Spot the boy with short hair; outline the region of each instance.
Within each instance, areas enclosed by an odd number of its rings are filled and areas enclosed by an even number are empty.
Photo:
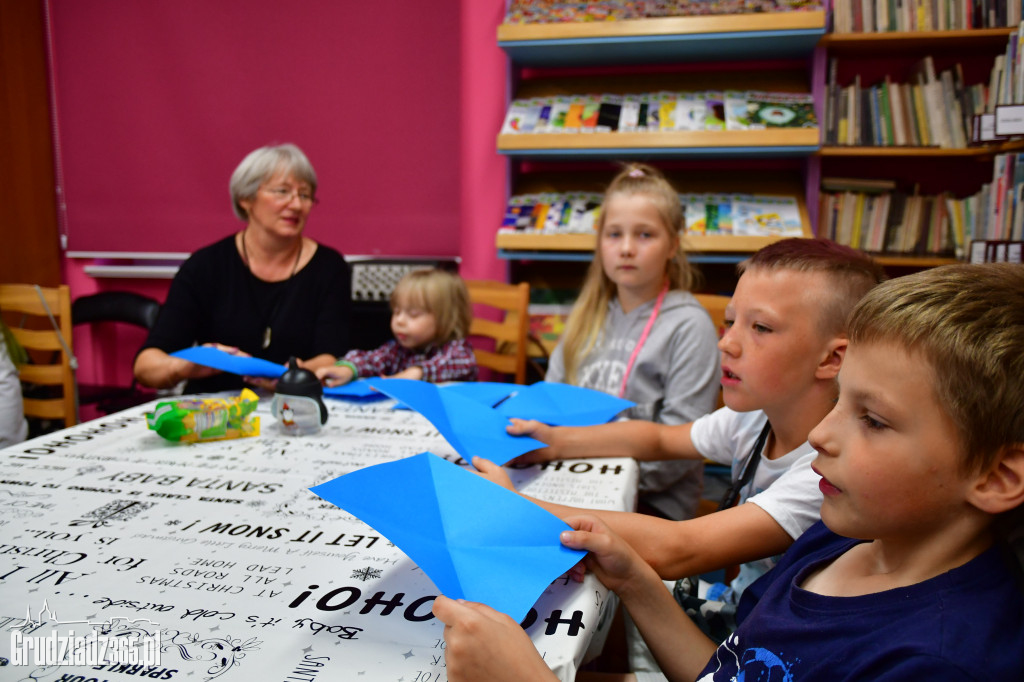
[[[850,342],[840,375],[840,393],[834,409],[810,432],[823,498],[820,522],[799,538],[777,566],[743,594],[739,629],[717,649],[675,605],[652,568],[622,539],[593,517],[575,517],[562,535],[563,545],[592,552],[583,563],[621,597],[668,678],[717,682],[736,679],[847,680],[1021,679],[1024,647],[1024,594],[1019,580],[1024,551],[1013,545],[1024,525],[1024,266],[1005,264],[946,266],[889,281],[868,294],[850,318]],[[518,625],[483,606],[459,604],[441,597],[433,608],[446,624],[448,679],[458,682],[469,670],[487,680],[526,673],[539,680],[543,663]],[[501,636],[500,653],[487,644]]]
[[[786,239],[762,248],[740,267],[740,277],[726,313],[726,329],[720,341],[723,396],[726,407],[689,424],[667,425],[635,420],[581,428],[553,428],[534,422],[513,421],[510,433],[532,436],[550,445],[520,458],[521,462],[581,457],[633,457],[637,459],[707,458],[731,466],[733,481],[738,481],[748,462],[756,471],[738,492],[741,505],[687,521],[671,521],[641,514],[618,512],[595,512],[666,579],[676,579],[746,562],[732,585],[736,593],[772,566],[771,556],[780,554],[818,518],[821,496],[810,463],[815,454],[806,441],[808,433],[832,407],[836,394],[835,380],[847,345],[845,319],[860,297],[885,277],[880,267],[865,253],[824,240]],[[512,487],[504,471],[488,462],[474,460],[474,465],[493,481]],[[537,501],[560,518],[579,513],[579,509]],[[771,423],[766,442],[755,448],[766,423]]]

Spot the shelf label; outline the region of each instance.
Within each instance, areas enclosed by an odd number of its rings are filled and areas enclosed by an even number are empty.
[[[1024,105],[1016,104],[1018,105],[1001,105],[997,106],[995,111],[994,134],[997,136],[1024,135]]]

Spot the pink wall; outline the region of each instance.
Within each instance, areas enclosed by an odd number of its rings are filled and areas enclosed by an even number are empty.
[[[342,3],[309,0],[280,13],[281,6],[268,0],[249,1],[245,15],[195,0],[124,5],[113,0],[50,0],[55,26],[56,71],[68,208],[66,219],[72,250],[187,252],[241,226],[231,213],[226,190],[229,173],[248,149],[272,141],[294,140],[306,149],[320,176],[322,202],[310,222],[309,235],[348,254],[460,255],[466,277],[505,279],[506,267],[495,255],[494,234],[501,219],[506,193],[506,162],[495,152],[495,137],[504,116],[507,60],[496,44],[496,29],[504,14],[504,0],[467,0],[400,5],[407,18],[395,22],[392,3]],[[142,102],[149,125],[128,121],[145,135],[160,127],[196,125],[199,137],[169,144],[186,145],[177,163],[165,163],[169,150],[147,140],[144,148],[122,148],[123,126],[86,136],[87,128],[107,125],[102,118],[111,96],[139,100],[139,94],[110,88],[110,74],[82,82],[85,60],[99,74],[113,67],[95,62],[118,56],[108,45],[97,51],[83,42],[87,35],[110,39],[112,16],[142,21],[148,5],[166,13],[149,16],[152,46],[167,51],[173,35],[157,36],[154,26],[173,25],[173,31],[202,23],[221,22],[221,32],[207,27],[185,42],[200,51],[196,69],[211,60],[211,49],[239,66],[249,85],[221,84],[234,99],[255,88],[261,101],[281,100],[287,103],[265,119],[254,120],[247,107],[233,106],[212,111],[204,103],[219,90],[214,86],[197,103],[192,121],[152,120],[166,101],[155,94]],[[144,335],[122,325],[107,325],[92,335],[87,329],[75,329],[74,345],[83,382],[128,382],[131,361]],[[163,301],[169,280],[97,279],[84,272],[89,260],[64,258],[64,276],[75,297],[102,290],[135,290]],[[279,133],[299,124],[281,111],[311,109],[307,100],[318,90],[331,90],[328,102],[313,112],[326,118],[301,120],[305,133]],[[229,56],[219,40],[242,40],[252,62]],[[66,109],[83,97],[89,112],[83,121],[69,121]],[[124,31],[123,49],[136,50],[146,46],[136,31]],[[185,239],[168,232],[173,224],[197,227]],[[176,206],[193,213],[165,223]],[[81,73],[69,72],[63,60],[73,57]],[[196,56],[178,44],[175,58]],[[68,168],[68,146],[81,157]],[[299,86],[296,79],[309,70],[307,85]],[[324,11],[331,19],[318,21],[315,12]],[[84,234],[99,242],[76,242]],[[127,244],[142,237],[141,247]]]

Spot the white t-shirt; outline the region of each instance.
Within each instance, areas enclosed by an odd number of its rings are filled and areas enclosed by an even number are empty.
[[[765,510],[794,540],[820,518],[822,495],[818,486],[819,478],[810,467],[817,454],[809,444],[805,442],[795,449],[776,459],[767,459],[759,452],[760,461],[752,481],[740,491],[739,503],[751,502]],[[762,411],[739,413],[724,407],[695,421],[691,430],[691,439],[698,452],[707,459],[731,467],[732,481],[737,480],[767,419]],[[734,591],[738,596],[744,588],[776,564],[777,557],[742,564],[738,577],[731,583]]]
[[[10,358],[3,336],[0,334],[0,449],[24,441],[27,434],[27,423],[24,416],[21,387],[17,369]]]

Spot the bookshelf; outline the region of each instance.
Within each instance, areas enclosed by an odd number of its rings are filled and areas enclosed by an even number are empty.
[[[826,26],[822,10],[768,14],[660,18],[611,22],[499,25],[497,42],[510,58],[510,97],[527,98],[593,93],[627,94],[659,91],[756,90],[812,93],[812,53]],[[807,209],[806,160],[820,148],[818,128],[763,130],[634,132],[541,134],[527,133],[498,134],[495,148],[510,162],[510,194],[538,191],[602,190],[616,171],[610,161],[641,160],[659,166],[681,192],[751,192],[792,196],[798,199],[805,235],[814,233]],[[595,235],[498,232],[495,226],[498,256],[509,261],[590,261]],[[688,236],[686,242],[694,262],[733,264],[774,239],[770,237]],[[584,184],[579,178],[588,174],[601,178]],[[709,164],[717,170],[705,172]]]
[[[967,30],[881,32],[877,33],[830,33],[822,38],[817,49],[827,74],[833,72],[831,62],[837,60],[834,85],[844,89],[857,80],[864,89],[883,82],[908,83],[917,82],[915,69],[927,56],[937,72],[959,70],[965,87],[980,83],[990,87],[991,72],[997,57],[1006,54],[1008,39],[1016,28],[980,28]],[[993,183],[994,161],[998,155],[1024,151],[1024,144],[1019,140],[965,146],[939,147],[933,138],[928,146],[884,146],[831,144],[830,126],[835,126],[834,118],[826,113],[823,129],[825,143],[810,161],[810,172],[821,177],[844,177],[893,180],[901,192],[933,196],[947,196],[957,200],[974,195],[987,183]],[[953,258],[929,255],[894,254],[881,256],[879,260],[890,269],[916,269],[954,262]],[[828,82],[815,84],[827,100],[833,90]],[[825,232],[825,216],[815,216],[818,234]],[[966,108],[967,99],[958,99],[956,107]],[[894,140],[883,140],[882,144],[892,145]],[[944,109],[955,110],[947,103]],[[894,109],[893,126],[897,114]]]

